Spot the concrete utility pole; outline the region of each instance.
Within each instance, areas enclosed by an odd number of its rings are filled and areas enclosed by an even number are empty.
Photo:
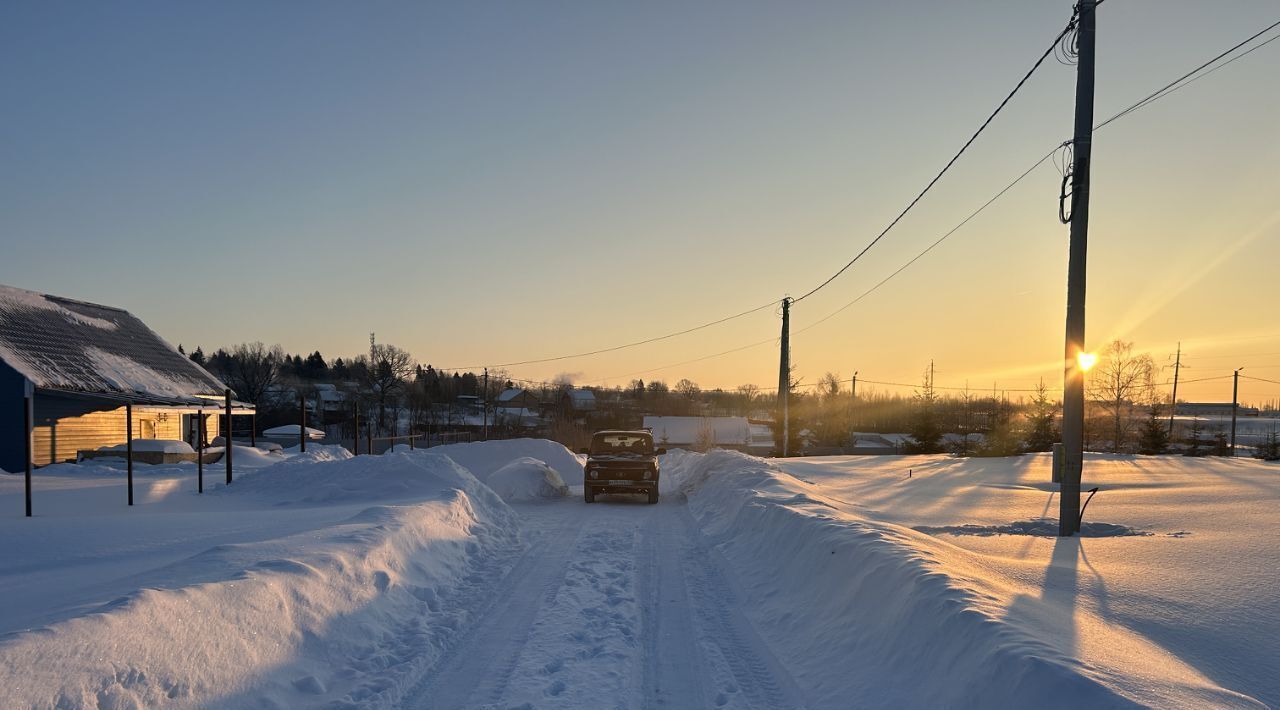
[[[1174,433],[1174,419],[1176,412],[1177,396],[1177,392],[1180,368],[1180,341],[1177,347],[1177,352],[1175,360],[1175,373],[1173,381],[1171,408],[1168,429],[1168,435],[1171,440]]]
[[[1236,369],[1233,374],[1233,388],[1232,411],[1231,434],[1230,444],[1231,456],[1235,458],[1236,452],[1236,438],[1237,422],[1238,400],[1238,390],[1239,372],[1245,368],[1241,367]]]
[[[782,328],[781,333],[778,402],[781,419],[782,442],[780,449],[783,458],[789,456],[789,417],[790,371],[789,326],[789,308],[792,300],[788,296],[782,300]]]
[[[1072,536],[1079,530],[1080,496],[1083,461],[1084,404],[1084,368],[1080,366],[1079,356],[1084,352],[1086,275],[1092,128],[1094,116],[1094,100],[1096,0],[1080,0],[1078,5],[1076,110],[1074,124],[1072,189],[1065,350],[1063,420],[1064,467],[1060,491],[1060,536]]]

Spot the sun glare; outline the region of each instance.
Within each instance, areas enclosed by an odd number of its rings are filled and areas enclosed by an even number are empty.
[[[1080,371],[1087,372],[1097,363],[1097,354],[1085,352],[1079,352],[1077,358]]]

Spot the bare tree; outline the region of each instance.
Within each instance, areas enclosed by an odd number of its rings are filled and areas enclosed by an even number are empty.
[[[746,416],[750,416],[756,400],[759,394],[760,390],[759,386],[750,383],[741,385],[736,389],[741,398],[743,403],[743,412]]]
[[[715,430],[711,422],[708,418],[704,417],[700,420],[694,444],[694,450],[700,452],[706,452],[715,448],[717,443]]]
[[[366,383],[372,391],[379,408],[378,429],[386,432],[386,414],[388,406],[397,402],[415,368],[415,363],[410,353],[391,344],[371,343],[369,354],[366,361]],[[364,360],[367,356],[362,356],[357,360]]]
[[[261,403],[266,393],[279,379],[282,367],[287,358],[281,346],[275,345],[268,347],[261,342],[254,342],[234,346],[226,358],[220,359],[223,377],[241,400],[256,404]]]
[[[833,399],[840,393],[841,383],[839,374],[828,371],[818,380],[818,391],[829,399]]]
[[[673,389],[676,393],[691,399],[695,398],[701,391],[699,386],[695,383],[688,379],[680,379]]]
[[[1090,397],[1104,410],[1112,425],[1112,452],[1120,452],[1132,428],[1132,414],[1135,403],[1145,402],[1153,397],[1156,366],[1150,354],[1134,354],[1133,343],[1115,340],[1104,349],[1099,363],[1090,373],[1089,383]]]

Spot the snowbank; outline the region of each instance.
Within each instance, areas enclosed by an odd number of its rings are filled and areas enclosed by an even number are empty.
[[[819,488],[786,473],[769,462],[733,452],[719,451],[704,455],[679,452],[663,460],[667,488],[683,492],[703,530],[738,571],[751,598],[749,613],[799,683],[811,689],[817,707],[841,707],[854,697],[863,705],[885,707],[1110,707],[1137,704],[1161,706],[1257,706],[1256,700],[1225,690],[1147,638],[1110,624],[1053,592],[1029,595],[985,566],[981,557],[907,527],[875,521],[858,513],[856,505],[823,496]],[[1054,556],[1068,554],[1079,538],[1062,540]]]
[[[178,440],[148,439],[134,439],[132,449],[136,452],[154,452],[170,454],[195,454],[194,449],[184,441]],[[111,446],[101,447],[96,451],[127,453],[127,444],[119,444]]]
[[[568,495],[568,487],[557,472],[549,467],[545,462],[529,457],[522,457],[491,473],[486,482],[491,489],[505,501],[511,502],[563,497]]]
[[[559,443],[543,439],[512,439],[444,445],[430,448],[432,452],[447,455],[483,481],[500,468],[519,458],[528,457],[544,462],[559,475],[567,485],[581,485],[583,481],[583,461]]]
[[[263,436],[271,438],[292,438],[296,440],[299,436],[300,425],[296,424],[288,424],[267,429],[262,432]],[[322,430],[308,427],[306,429],[307,435],[310,440],[319,440],[324,438],[325,434]]]
[[[217,491],[217,495],[251,495],[279,501],[276,505],[309,505],[381,500],[389,501],[433,496],[446,489],[459,489],[474,497],[483,498],[496,507],[503,507],[501,501],[469,472],[447,457],[425,451],[393,453],[383,455],[340,458],[333,449],[346,450],[339,447],[326,447],[326,449],[298,454],[278,465],[251,472],[238,478],[233,486]]]
[[[502,573],[505,556],[519,547],[515,516],[499,498],[448,458],[424,453],[316,462],[331,451],[311,452],[237,479],[235,483],[198,499],[205,507],[232,502],[271,520],[298,518],[302,532],[249,542],[219,544],[156,569],[133,592],[84,614],[35,630],[9,635],[0,642],[0,682],[8,707],[268,707],[389,705],[426,665],[433,663],[467,619],[453,599],[472,596]],[[151,526],[156,537],[185,534],[189,519],[130,511],[131,526]],[[300,490],[334,523],[306,528],[316,513],[273,506],[295,503]],[[412,493],[417,497],[394,505],[387,501]]]

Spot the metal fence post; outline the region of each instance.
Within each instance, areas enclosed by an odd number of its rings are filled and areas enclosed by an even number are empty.
[[[32,432],[32,416],[33,400],[32,396],[25,396],[24,401],[24,441],[25,463],[25,517],[32,517]]]
[[[197,412],[197,457],[198,479],[198,493],[203,494],[203,472],[204,440],[205,436],[204,427],[204,414],[202,409]]]
[[[127,472],[128,504],[130,506],[134,505],[133,482],[133,412],[131,403],[126,403],[126,435],[127,439],[126,444]]]
[[[226,422],[227,424],[224,436],[224,451],[226,484],[231,485],[233,478],[233,471],[232,452],[233,448],[232,437],[232,394],[229,388],[224,393],[225,400]]]

